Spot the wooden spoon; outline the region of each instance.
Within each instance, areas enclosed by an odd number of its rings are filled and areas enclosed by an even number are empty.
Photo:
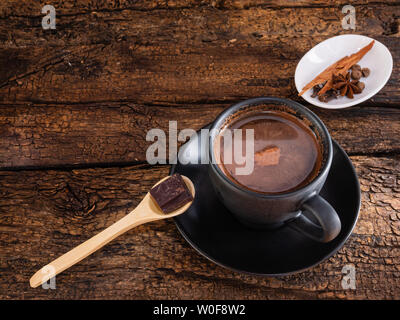
[[[151,198],[150,193],[147,194],[135,209],[127,215],[109,227],[98,234],[55,260],[41,269],[32,276],[30,280],[30,285],[34,288],[42,284],[63,271],[82,260],[120,235],[139,225],[149,222],[173,217],[183,213],[189,208],[193,201],[189,202],[178,209],[168,214],[164,214],[155,202]],[[195,189],[193,184],[189,178],[182,176],[194,199],[195,193]],[[158,182],[155,186],[169,178],[165,177]]]

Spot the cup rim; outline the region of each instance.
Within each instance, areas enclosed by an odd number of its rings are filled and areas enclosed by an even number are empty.
[[[332,163],[333,153],[332,139],[326,127],[322,121],[314,112],[297,102],[288,99],[275,97],[268,97],[260,97],[244,100],[231,106],[219,114],[212,124],[210,129],[209,140],[209,153],[210,165],[223,180],[233,187],[247,194],[263,198],[271,199],[278,198],[286,198],[290,196],[294,196],[302,193],[308,189],[312,189],[315,185],[319,183],[322,177],[326,176]],[[301,188],[288,192],[273,194],[268,194],[255,191],[241,187],[240,185],[234,182],[225,175],[215,161],[215,156],[213,151],[216,129],[220,129],[220,125],[223,124],[225,119],[245,106],[254,106],[269,102],[283,104],[289,108],[294,107],[299,108],[303,114],[312,119],[320,126],[323,133],[327,138],[327,144],[328,148],[327,153],[327,158],[323,166],[316,177],[310,182]]]

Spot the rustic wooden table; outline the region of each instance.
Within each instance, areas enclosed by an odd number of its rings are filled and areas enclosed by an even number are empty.
[[[0,7],[0,299],[29,299],[55,298],[70,299],[104,298],[109,299],[264,299],[283,298],[287,299],[332,298],[349,299],[400,298],[400,73],[398,61],[400,57],[400,4],[397,0],[368,2],[361,0],[356,3],[356,31],[346,31],[341,28],[342,8],[348,1],[177,0],[133,1],[48,0],[56,9],[56,30],[42,30],[42,2],[23,0],[2,0]],[[177,120],[179,128],[200,128],[214,119],[223,109],[240,100],[258,96],[277,96],[305,102],[297,96],[293,78],[296,65],[304,53],[317,43],[332,36],[352,32],[368,35],[384,43],[392,53],[394,60],[393,74],[384,89],[371,99],[356,107],[338,111],[324,110],[310,106],[325,122],[332,135],[346,150],[357,170],[362,190],[362,205],[359,220],[353,234],[341,250],[327,261],[307,271],[292,276],[273,278],[253,277],[232,272],[215,265],[201,256],[185,242],[172,221],[161,221],[136,228],[57,277],[55,290],[31,289],[28,282],[31,275],[42,266],[111,224],[134,208],[152,184],[169,172],[169,165],[147,165],[145,157],[147,130],[154,127],[167,129],[169,120]],[[341,289],[342,267],[350,263],[356,267],[356,289]]]

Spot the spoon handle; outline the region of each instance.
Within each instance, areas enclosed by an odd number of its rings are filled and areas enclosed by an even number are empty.
[[[34,288],[40,285],[85,258],[111,241],[120,235],[133,228],[144,223],[156,220],[152,215],[149,215],[139,206],[130,213],[106,229],[68,252],[58,258],[35,273],[30,280],[30,285]]]

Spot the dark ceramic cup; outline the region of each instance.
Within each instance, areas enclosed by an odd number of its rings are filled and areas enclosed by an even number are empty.
[[[216,192],[222,202],[240,222],[250,227],[261,229],[273,229],[286,224],[291,227],[317,241],[328,242],[334,239],[339,233],[341,229],[341,222],[335,210],[327,201],[320,197],[319,193],[325,182],[331,166],[333,154],[332,143],[330,135],[322,121],[310,110],[298,103],[286,99],[267,97],[261,97],[240,102],[232,106],[220,114],[212,125],[209,138],[209,155],[210,159],[209,174]],[[287,112],[297,117],[309,126],[315,134],[320,145],[323,160],[319,172],[316,177],[306,185],[291,192],[275,194],[269,194],[259,193],[242,187],[227,177],[218,165],[214,152],[214,146],[219,130],[223,129],[232,118],[237,119],[248,112],[254,112],[258,110],[277,110]]]

